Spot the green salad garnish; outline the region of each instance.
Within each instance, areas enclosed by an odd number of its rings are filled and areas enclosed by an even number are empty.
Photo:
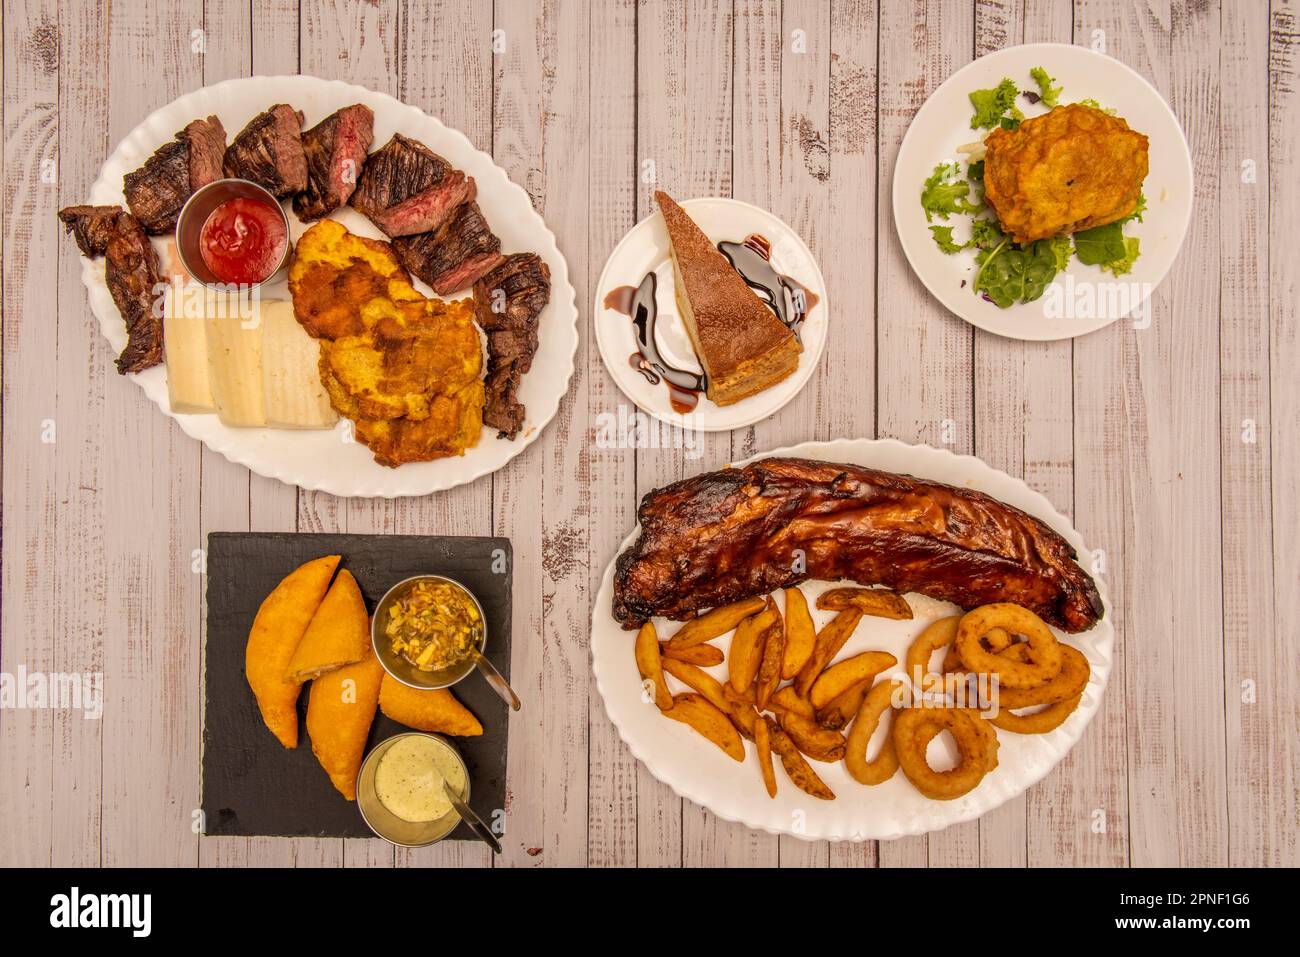
[[[947,222],[951,215],[971,215],[969,240],[961,241],[954,236],[954,225],[932,225],[928,227],[938,248],[948,256],[966,249],[975,249],[977,269],[972,289],[1002,308],[1039,299],[1058,273],[1066,269],[1072,257],[1117,276],[1130,272],[1141,251],[1138,238],[1123,235],[1123,225],[1132,220],[1141,221],[1147,205],[1142,195],[1134,212],[1124,219],[1067,236],[1059,236],[1019,245],[1006,235],[995,218],[976,216],[983,211],[984,159],[968,163],[965,178],[959,178],[959,163],[940,163],[924,183],[920,200],[928,223],[936,217]],[[972,129],[1016,128],[1025,117],[1015,103],[1020,92],[1011,78],[1004,78],[996,87],[972,91],[969,95],[973,110],[970,125]],[[1050,109],[1058,107],[1063,88],[1043,67],[1036,65],[1029,72],[1039,92],[1025,91],[1027,101],[1040,102]],[[1092,99],[1079,102],[1113,115],[1114,111]]]

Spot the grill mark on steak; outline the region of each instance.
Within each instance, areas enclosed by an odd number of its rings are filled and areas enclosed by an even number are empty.
[[[176,134],[175,138],[155,151],[140,169],[125,175],[123,185],[127,206],[148,234],[159,235],[173,231],[180,210],[193,192],[220,177],[222,157],[225,147],[225,130],[217,116],[210,116],[205,119],[196,119]]]
[[[355,189],[373,139],[373,111],[365,105],[356,104],[340,109],[301,135],[307,166],[307,189],[293,198],[293,207],[300,221],[309,222],[323,217],[348,202]]]
[[[392,244],[395,254],[406,269],[432,287],[437,294],[446,296],[471,286],[480,278],[500,264],[504,258],[500,253],[500,239],[492,232],[475,201],[461,205],[436,232],[428,232],[394,239]]]
[[[489,358],[485,384],[486,398],[483,419],[486,424],[499,430],[499,437],[514,439],[524,424],[526,408],[516,397],[523,375],[528,372],[538,345],[537,318],[550,299],[550,275],[548,266],[534,253],[508,255],[499,266],[478,280],[474,288],[476,319],[487,334]]]
[[[1103,607],[1093,579],[1076,564],[1073,548],[1044,522],[982,493],[863,467],[789,458],[768,458],[745,466],[706,473],[648,493],[639,505],[640,536],[616,561],[612,615],[628,630],[657,615],[682,620],[698,612],[812,579],[886,585],[901,592],[913,591],[967,608],[995,602],[1015,602],[1070,633],[1085,630],[1102,617]],[[805,570],[796,574],[796,549],[804,554]]]
[[[120,374],[138,372],[159,363],[163,357],[163,325],[160,308],[155,312],[155,302],[161,288],[160,266],[154,248],[137,217],[117,206],[96,206],[81,205],[64,208],[58,215],[84,255],[92,258],[101,255],[106,256],[106,281],[113,299],[127,326],[128,343],[116,362]]]
[[[301,136],[302,113],[285,104],[277,104],[252,119],[236,137],[225,152],[223,164],[224,175],[229,178],[243,178],[259,184],[279,198],[304,191],[307,187],[307,163]]]
[[[396,133],[386,144],[368,157],[359,182],[350,200],[351,205],[367,216],[389,237],[399,237],[437,230],[458,206],[475,198],[476,192],[475,182],[422,144]]]

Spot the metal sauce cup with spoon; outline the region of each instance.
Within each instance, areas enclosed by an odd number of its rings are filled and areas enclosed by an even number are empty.
[[[376,607],[371,626],[373,648],[377,658],[387,673],[403,684],[419,690],[436,690],[451,687],[477,669],[498,695],[514,710],[520,710],[520,700],[503,677],[484,655],[488,633],[486,617],[476,596],[461,583],[441,575],[419,575],[398,582],[383,596]],[[443,668],[422,668],[394,648],[393,638],[389,633],[389,623],[398,604],[409,595],[416,584],[423,582],[443,583],[453,588],[477,610],[478,628],[467,649]]]
[[[366,823],[376,835],[396,845],[407,847],[427,846],[444,838],[462,821],[497,854],[501,851],[500,843],[487,824],[469,807],[470,779],[467,766],[455,746],[441,735],[411,732],[386,738],[368,754],[359,771],[356,788],[358,807]],[[415,744],[414,753],[399,756],[396,752]],[[395,770],[384,763],[397,758],[403,765]],[[435,809],[432,814],[412,814],[415,809],[428,810]],[[444,772],[457,779],[454,786]],[[436,765],[440,758],[444,767]]]

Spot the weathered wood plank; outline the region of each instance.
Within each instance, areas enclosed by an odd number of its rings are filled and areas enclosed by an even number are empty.
[[[1300,390],[1296,389],[1293,371],[1300,363],[1299,292],[1292,231],[1300,215],[1300,195],[1293,189],[1270,189],[1269,248],[1270,367],[1279,371],[1270,381],[1271,415],[1272,543],[1274,576],[1272,645],[1259,662],[1254,681],[1265,689],[1258,696],[1261,714],[1250,720],[1264,739],[1249,787],[1268,788],[1268,829],[1253,838],[1247,830],[1233,844],[1232,863],[1255,861],[1293,866],[1300,862],[1296,823],[1300,751],[1294,731],[1300,706],[1300,685],[1294,665],[1300,645],[1300,620],[1295,599],[1300,590],[1300,544],[1294,531],[1300,526],[1300,459],[1293,440],[1300,431]],[[1274,3],[1270,19],[1269,70],[1269,184],[1295,183],[1300,171],[1300,99],[1297,95],[1297,57],[1300,53],[1300,13],[1294,4]],[[1265,651],[1258,635],[1249,636],[1254,648]],[[1240,694],[1239,682],[1230,690]]]
[[[78,164],[78,151],[70,151],[63,168],[58,122],[61,37],[58,3],[5,4],[3,58],[3,243],[3,544],[0,669],[5,675],[52,672],[61,658],[55,637],[63,624],[78,627],[84,659],[68,667],[102,668],[102,643],[95,631],[80,631],[86,620],[48,612],[62,566],[58,546],[59,525],[71,526],[86,504],[97,503],[93,493],[69,502],[62,495],[78,458],[78,420],[60,421],[56,395],[49,390],[49,356],[57,357],[59,321],[50,322],[49,305],[82,293],[75,250],[65,253],[55,213],[62,198],[60,182],[42,182],[42,163],[72,190],[84,189],[94,179],[89,162]],[[11,770],[0,776],[0,814],[6,837],[0,845],[0,866],[98,863],[98,847],[85,847],[98,824],[98,787],[72,787],[76,778],[98,772],[98,745],[102,724],[42,708],[0,711],[0,765]],[[55,845],[55,800],[84,820]],[[66,327],[80,336],[84,325],[79,308],[68,308]],[[87,74],[104,58],[97,42],[84,51]],[[88,122],[80,132],[89,141],[101,132]],[[88,87],[67,90],[84,104]],[[95,97],[90,116],[103,116],[102,103]],[[68,25],[70,36],[82,32]]]
[[[587,315],[606,256],[636,221],[636,0],[622,0],[618,3],[591,5],[589,15],[590,108],[589,115],[588,299],[579,303],[580,316]],[[587,526],[589,550],[588,590],[594,598],[607,562],[611,561],[622,538],[635,522],[635,504],[627,490],[635,488],[635,451],[599,439],[607,425],[618,421],[618,408],[627,402],[600,361],[599,350],[589,345],[587,352],[588,428],[591,491]],[[592,866],[627,866],[637,864],[638,778],[639,765],[608,718],[593,679],[589,682],[589,732],[588,864]],[[586,332],[589,344],[595,331],[589,324]],[[591,313],[590,324],[600,320],[599,313]]]
[[[496,529],[512,538],[515,554],[515,639],[512,667],[524,684],[526,711],[512,717],[509,763],[511,787],[503,862],[513,864],[577,865],[587,861],[589,655],[586,638],[590,603],[587,566],[590,561],[587,538],[589,467],[587,372],[589,336],[581,334],[570,391],[552,422],[530,448],[496,475]],[[498,163],[529,192],[535,206],[558,236],[579,302],[587,301],[591,293],[587,247],[589,44],[587,6],[572,2],[548,2],[533,10],[515,4],[497,8],[495,26],[505,40],[505,52],[495,59],[494,153]]]

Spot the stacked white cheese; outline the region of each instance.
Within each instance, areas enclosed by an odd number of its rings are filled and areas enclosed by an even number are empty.
[[[331,428],[338,420],[318,373],[319,344],[306,333],[294,317],[292,302],[206,295],[200,304],[172,291],[167,295],[164,318],[164,339],[171,409],[179,413],[216,413],[224,424],[238,427]]]

